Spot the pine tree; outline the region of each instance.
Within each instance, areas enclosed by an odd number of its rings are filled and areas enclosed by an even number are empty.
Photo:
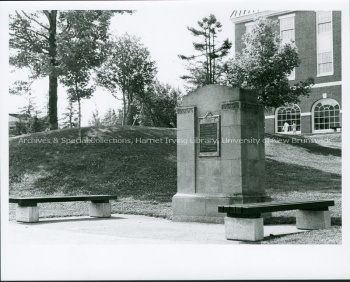
[[[74,102],[71,100],[69,100],[69,103],[67,107],[66,106],[66,111],[63,115],[62,127],[65,128],[73,128],[78,126],[78,116],[76,108]]]
[[[114,109],[109,108],[105,114],[101,122],[103,125],[108,126],[115,126],[119,123],[118,122],[117,116]]]
[[[89,125],[92,126],[98,127],[102,125],[101,122],[101,120],[98,109],[96,107],[95,111],[92,112],[92,118],[93,119],[89,120]]]
[[[196,52],[196,54],[189,56],[179,55],[179,58],[187,62],[187,70],[189,71],[190,75],[181,76],[181,78],[188,82],[191,86],[189,88],[195,88],[210,84],[219,84],[224,65],[223,58],[228,55],[229,51],[233,44],[227,39],[220,44],[217,39],[218,35],[222,30],[222,25],[212,13],[209,17],[205,17],[200,21],[198,23],[199,28],[188,27],[188,29],[192,35],[201,39],[201,42],[193,42],[193,46]]]

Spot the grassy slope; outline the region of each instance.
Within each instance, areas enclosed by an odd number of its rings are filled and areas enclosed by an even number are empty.
[[[119,141],[130,140],[133,144],[102,143],[78,144],[70,144],[64,143],[62,138],[69,139],[76,139],[78,134],[76,129],[61,130],[48,133],[37,133],[23,138],[26,139],[41,139],[50,140],[52,143],[42,144],[29,144],[21,138],[11,139],[10,144],[10,194],[24,196],[28,195],[63,194],[69,195],[82,194],[116,194],[122,197],[133,197],[137,199],[150,199],[162,202],[169,200],[169,194],[176,194],[176,177],[168,177],[176,175],[176,146],[165,143],[161,144],[144,144],[136,143],[136,138],[142,138],[165,139],[165,137],[176,138],[176,131],[172,129],[165,129],[134,127],[119,128],[115,127],[93,128],[82,129],[82,137],[92,138],[97,141],[118,139]],[[53,143],[56,137],[59,142]]]
[[[111,127],[100,128],[88,127],[82,129],[82,136],[102,140],[111,140],[115,138],[129,140],[135,144],[63,144],[62,139],[77,138],[78,134],[76,129],[59,130],[10,139],[10,196],[97,194],[118,194],[121,200],[112,204],[112,211],[116,213],[136,213],[171,218],[171,198],[176,192],[176,144],[165,143],[165,138],[176,139],[176,131],[172,129],[137,127],[127,127],[123,128]],[[276,200],[330,199],[336,199],[336,207],[332,208],[332,223],[339,225],[341,221],[341,141],[340,134],[329,134],[317,136],[305,136],[293,137],[273,135],[266,135],[266,182],[267,192]],[[78,215],[88,214],[84,203],[59,203],[57,204],[45,204],[40,215],[44,217]],[[294,211],[276,213],[276,217],[269,223],[295,223]],[[163,144],[136,144],[134,139],[139,138],[152,138],[158,140],[163,139]],[[51,140],[49,144],[28,144],[26,140],[32,138]],[[299,140],[316,140],[317,143],[303,143]],[[11,205],[11,218],[13,218],[13,205]],[[53,143],[56,137],[59,143]]]

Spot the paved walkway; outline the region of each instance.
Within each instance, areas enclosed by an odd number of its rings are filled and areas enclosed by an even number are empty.
[[[37,223],[18,223],[14,221],[9,222],[9,234],[10,244],[119,244],[241,244],[245,242],[225,240],[224,224],[187,223],[181,222],[174,222],[165,219],[136,215],[113,214],[111,218],[107,219],[99,219],[87,217],[73,217],[49,219],[42,219]],[[264,229],[265,238],[272,234],[275,236],[286,234],[290,234],[304,231],[299,230],[293,225],[266,225]]]

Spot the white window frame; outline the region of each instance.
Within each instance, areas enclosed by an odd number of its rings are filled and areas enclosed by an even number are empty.
[[[245,26],[245,33],[249,33],[247,31],[247,29],[253,26],[255,22],[248,22],[250,23],[246,23]]]
[[[301,129],[302,121],[301,119],[302,115],[300,107],[298,104],[292,104],[290,105],[278,107],[275,111],[275,116],[274,114],[275,120],[275,133],[280,134],[293,134],[293,130],[289,131],[286,133],[282,131],[283,132],[278,132],[278,113],[281,108],[285,108],[297,106],[299,108],[300,114],[300,130],[296,131],[296,134],[301,134]],[[290,127],[292,126],[290,123]]]
[[[281,39],[282,37],[281,20],[289,18],[293,18],[294,23],[293,32],[293,38],[295,43],[295,13],[292,13],[294,14],[290,14],[281,16],[278,17],[279,21],[280,31],[280,35]],[[288,77],[288,80],[295,80],[296,75],[296,71],[295,68],[294,68]]]
[[[313,105],[311,110],[312,116],[312,133],[330,133],[335,131],[332,129],[315,129],[315,116],[314,112],[316,105],[323,101],[332,101],[336,102],[332,104],[337,104],[339,107],[339,123],[341,127],[341,116],[342,110],[338,101],[332,98],[324,98],[316,101]]]
[[[317,14],[321,12],[326,12],[324,11],[317,11],[316,14],[316,33],[317,55],[316,53],[317,61],[317,70],[316,68],[317,77],[329,76],[334,75],[334,53],[333,34],[333,15],[332,11],[327,11],[330,12],[331,24],[330,38],[331,38],[331,48],[328,52],[331,52],[332,60],[332,70],[331,72],[319,73],[319,48],[320,44],[319,43],[318,24],[318,16]],[[322,50],[324,51],[322,52],[327,52],[327,51]]]

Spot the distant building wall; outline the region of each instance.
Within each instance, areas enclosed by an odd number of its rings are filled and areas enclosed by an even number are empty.
[[[341,126],[341,107],[342,103],[341,98],[342,69],[341,62],[341,11],[333,11],[322,18],[314,11],[262,11],[257,13],[247,13],[245,14],[233,13],[232,21],[235,25],[235,53],[243,51],[242,36],[246,33],[247,29],[257,15],[262,15],[278,21],[288,16],[294,17],[294,29],[295,43],[298,48],[299,56],[301,60],[300,66],[295,69],[295,79],[290,80],[291,85],[312,76],[316,82],[309,97],[300,97],[300,103],[297,104],[300,109],[300,128],[299,133],[313,133],[332,132],[331,126]],[[319,43],[322,38],[318,34],[322,35],[324,30],[331,32],[332,44],[332,73],[326,75],[322,74],[318,75],[318,59],[321,60]],[[277,114],[276,108],[265,113],[265,132],[269,133],[273,133],[277,132],[276,120]],[[275,31],[279,32],[280,26],[278,26]],[[316,107],[320,103],[324,106],[322,107]],[[327,21],[332,22],[327,27]],[[315,107],[319,110],[313,111]],[[323,24],[322,29],[319,27]]]

